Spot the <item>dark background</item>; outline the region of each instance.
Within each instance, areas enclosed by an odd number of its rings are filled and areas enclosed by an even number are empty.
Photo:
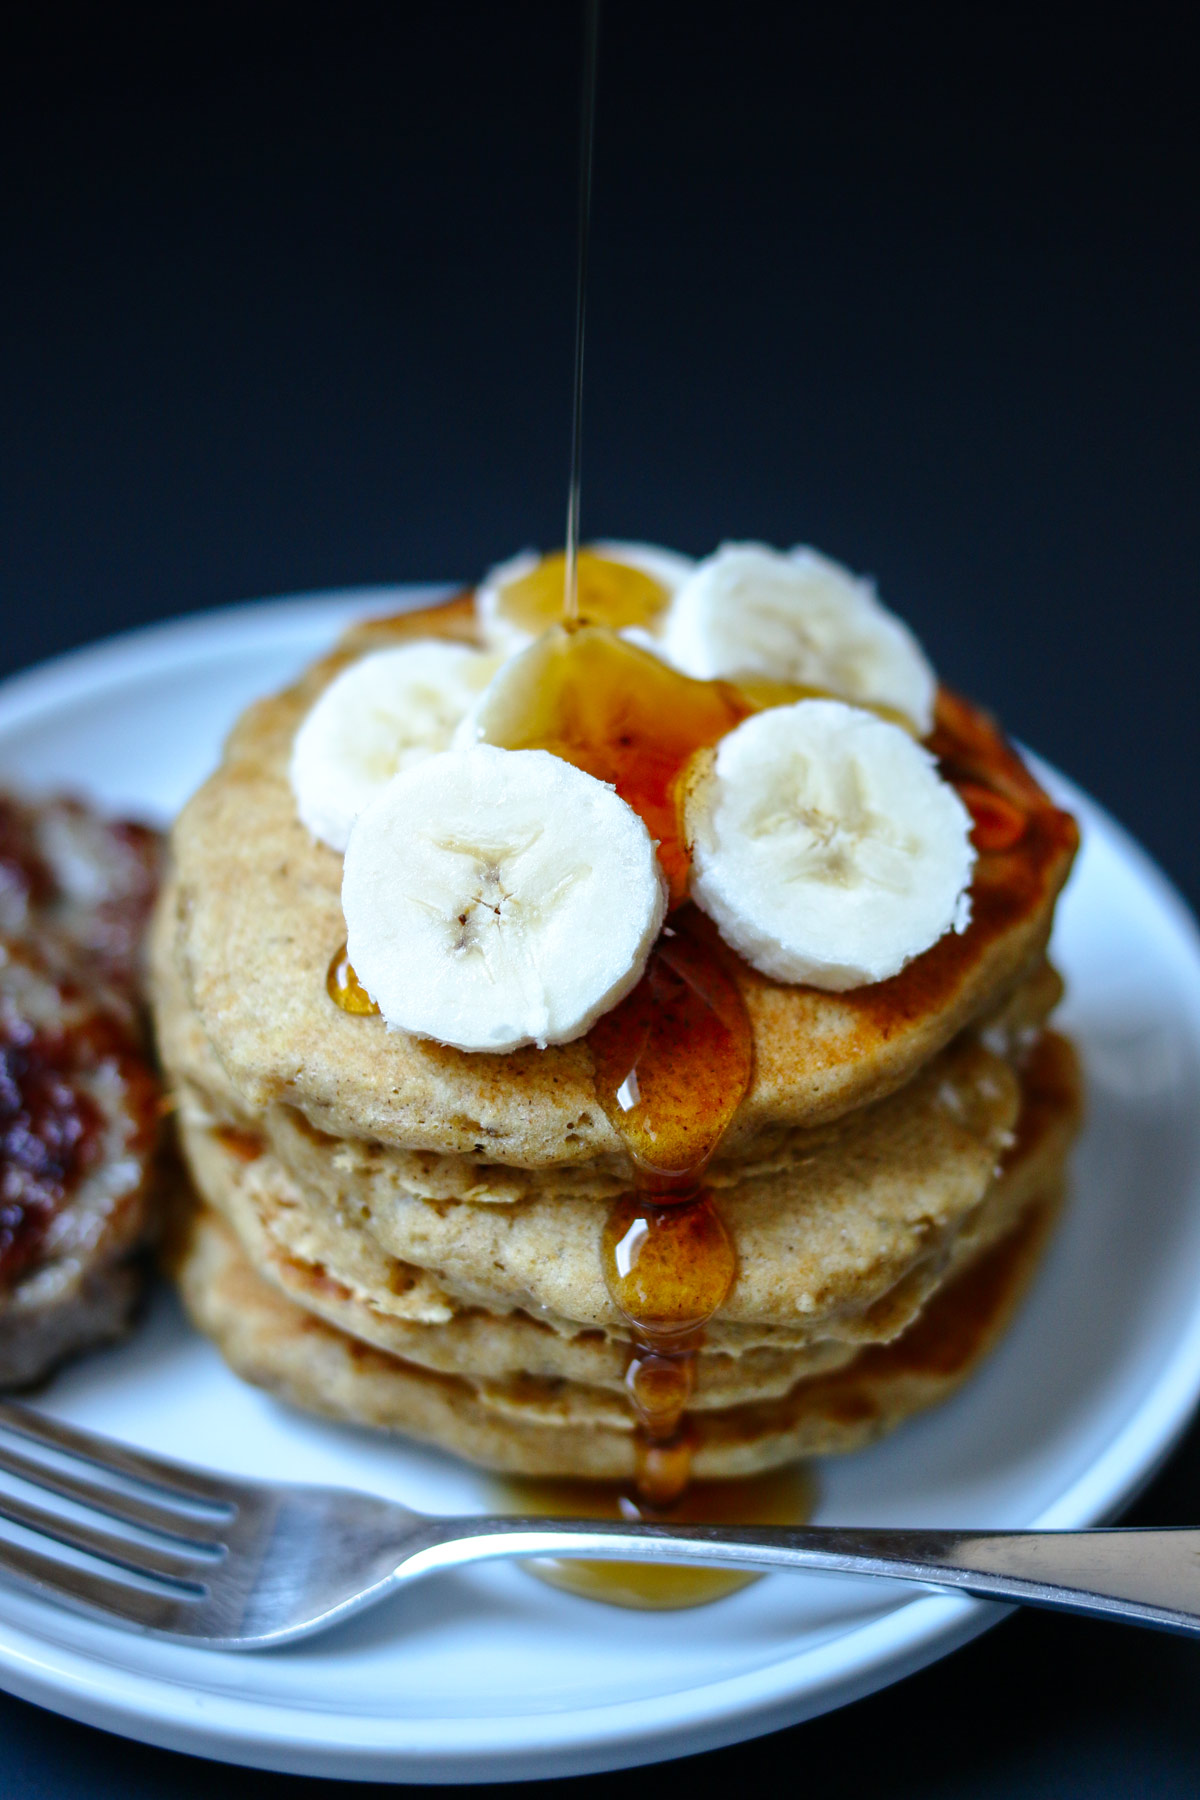
[[[1184,6],[671,5],[607,0],[603,35],[584,470],[584,530],[708,551],[724,536],[809,541],[878,576],[884,596],[916,626],[941,670],[1112,807],[1196,901],[1200,896],[1196,822],[1200,382],[1197,65]],[[521,545],[561,538],[568,444],[579,20],[572,4],[179,4],[145,9],[32,0],[0,7],[0,597],[0,670],[13,669],[113,630],[241,598],[348,583],[471,576]],[[670,1779],[803,1783],[887,1795],[1193,1795],[1200,1784],[1200,1645],[1027,1615],[928,1673],[833,1717],[671,1772]],[[0,1790],[6,1795],[198,1794],[238,1778],[94,1734],[0,1698]],[[1134,1515],[1144,1523],[1195,1519],[1200,1441],[1193,1439]],[[326,1784],[253,1777],[257,1794],[315,1791]],[[623,1776],[622,1791],[651,1794],[667,1776]]]

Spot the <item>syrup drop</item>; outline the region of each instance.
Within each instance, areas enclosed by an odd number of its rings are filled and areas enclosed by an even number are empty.
[[[650,1510],[664,1511],[679,1502],[691,1483],[694,1447],[693,1434],[687,1424],[679,1424],[671,1435],[656,1435],[645,1422],[637,1443],[636,1491],[643,1504]]]
[[[359,981],[347,956],[347,947],[344,943],[331,959],[326,976],[326,988],[330,998],[343,1010],[353,1015],[378,1015],[380,1009]]]
[[[683,1205],[656,1206],[635,1194],[623,1196],[611,1208],[604,1235],[604,1266],[608,1289],[616,1305],[645,1342],[659,1352],[691,1349],[697,1334],[725,1302],[736,1274],[736,1253],[728,1232],[709,1195],[702,1193]]]
[[[694,1383],[694,1360],[689,1352],[682,1349],[674,1354],[648,1351],[632,1359],[627,1368],[625,1380],[632,1401],[640,1417],[645,1420],[650,1431],[665,1423],[671,1431],[691,1396]]]

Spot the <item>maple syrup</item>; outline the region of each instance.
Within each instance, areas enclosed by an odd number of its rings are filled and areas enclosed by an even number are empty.
[[[709,1195],[702,1190],[682,1203],[656,1205],[635,1192],[618,1200],[611,1209],[603,1237],[603,1267],[609,1291],[631,1328],[633,1349],[624,1380],[637,1420],[637,1490],[644,1502],[661,1507],[678,1499],[690,1482],[692,1445],[684,1414],[694,1386],[696,1356],[705,1327],[726,1299],[737,1273],[736,1249]]]
[[[714,1316],[728,1295],[736,1272],[736,1255],[729,1234],[709,1195],[702,1190],[682,1204],[656,1205],[633,1192],[613,1204],[605,1229],[603,1254],[609,1291],[624,1317],[666,1357],[691,1345],[697,1332]]]
[[[658,858],[670,885],[670,905],[679,906],[687,897],[689,858],[676,802],[677,784],[694,753],[716,743],[755,708],[732,684],[692,680],[604,626],[552,626],[521,659],[523,680],[503,718],[489,718],[485,739],[508,749],[544,749],[612,786],[642,819],[658,845]]]
[[[607,558],[591,549],[579,548],[575,566],[575,613],[564,605],[564,592],[569,579],[569,552],[556,552],[542,558],[530,572],[504,585],[498,597],[497,612],[506,622],[536,637],[562,621],[565,613],[569,620],[606,627],[616,631],[631,627],[652,627],[667,606],[670,594],[664,585],[642,569]]]
[[[641,980],[626,998],[593,1025],[588,1035],[597,1099],[631,1157],[639,1190],[663,1202],[692,1196],[744,1097],[752,1071],[753,1037],[740,989],[711,923],[691,904],[675,913],[652,952]]]
[[[1015,848],[1024,836],[1028,825],[1028,816],[1025,810],[1003,795],[977,782],[961,780],[955,784],[959,795],[972,817],[971,841],[979,853],[1001,853]]]
[[[495,1486],[496,1505],[507,1512],[537,1516],[674,1523],[788,1525],[804,1524],[814,1512],[816,1487],[808,1467],[794,1464],[765,1474],[728,1480],[691,1482],[676,1505],[653,1507],[642,1496],[618,1485],[585,1481],[507,1478]],[[646,1610],[682,1609],[710,1603],[761,1578],[754,1573],[653,1562],[631,1563],[543,1558],[522,1565],[550,1585],[605,1603]]]
[[[589,1035],[597,1099],[627,1148],[634,1172],[633,1190],[612,1204],[602,1241],[604,1275],[611,1297],[630,1327],[633,1347],[625,1382],[638,1422],[638,1490],[644,1501],[661,1507],[677,1499],[688,1486],[692,1449],[684,1418],[704,1328],[724,1302],[737,1276],[736,1248],[702,1179],[750,1083],[753,1053],[752,1032],[739,989],[701,915],[688,905],[664,931],[637,986],[617,1007],[597,1021]]]
[[[378,1015],[381,1010],[358,980],[347,954],[347,947],[344,942],[331,959],[326,975],[326,989],[329,996],[342,1010],[355,1015]]]
[[[688,1518],[718,1517],[703,1507],[731,1497],[738,1518],[797,1520],[796,1475],[767,1478],[788,1492],[783,1513],[770,1511],[750,1483],[690,1485],[691,1443],[684,1419],[704,1327],[727,1297],[737,1273],[736,1250],[702,1178],[750,1083],[753,1041],[746,1008],[714,935],[687,905],[689,854],[677,802],[688,763],[754,711],[807,696],[761,682],[754,691],[686,678],[616,635],[622,628],[654,626],[670,596],[649,574],[579,548],[584,337],[596,95],[598,0],[588,0],[583,74],[572,440],[565,553],[542,559],[528,575],[506,586],[499,600],[502,615],[537,637],[514,731],[490,739],[509,748],[544,748],[614,787],[651,831],[669,887],[672,918],[634,991],[588,1033],[598,1100],[626,1148],[634,1173],[633,1191],[613,1204],[603,1237],[604,1274],[613,1301],[630,1326],[634,1346],[625,1381],[639,1424],[638,1498],[604,1502],[660,1510],[686,1496]],[[961,783],[980,852],[1011,853],[1027,836],[1029,808],[1049,805],[1013,755],[1009,768],[971,710],[942,704],[938,716],[944,772]],[[691,1605],[742,1584],[744,1576],[636,1565],[623,1582],[614,1565],[559,1564],[547,1578],[625,1605]],[[327,992],[344,1011],[377,1011],[341,949],[329,965]],[[584,1512],[596,1490],[556,1483],[562,1511]],[[533,1510],[553,1511],[554,1492],[541,1483]],[[650,1599],[647,1584],[658,1578],[673,1597]]]
[[[221,1125],[214,1128],[214,1136],[228,1154],[240,1162],[248,1164],[259,1159],[264,1153],[265,1143],[261,1133],[246,1130],[230,1125]]]

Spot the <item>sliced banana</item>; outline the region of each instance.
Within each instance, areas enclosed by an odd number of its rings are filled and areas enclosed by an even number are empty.
[[[914,635],[877,598],[873,584],[813,550],[801,547],[785,554],[757,543],[727,544],[699,565],[675,594],[661,630],[662,654],[684,672],[699,679],[757,677],[820,690],[855,704],[884,707],[900,715],[922,737],[932,728],[936,677]]]
[[[465,646],[434,640],[420,640],[370,653],[341,672],[324,691],[301,724],[294,740],[289,773],[300,819],[315,836],[338,851],[345,849],[354,819],[397,772],[412,767],[449,746],[454,730],[498,669],[500,658]]]
[[[662,622],[672,595],[696,566],[690,558],[656,546],[605,539],[580,549],[578,567],[578,608],[581,618],[653,641]],[[562,551],[543,556],[531,549],[490,570],[476,590],[476,613],[485,644],[507,656],[523,650],[543,632],[563,619],[566,559]]]
[[[809,700],[759,713],[745,720],[694,770],[685,802],[685,825],[693,856],[691,892],[728,944],[762,973],[781,981],[840,991],[889,978],[951,929],[962,931],[969,921],[969,884],[974,861],[970,816],[955,791],[940,778],[933,758],[900,727],[837,701]]]
[[[576,1038],[634,987],[663,921],[666,894],[651,838],[638,816],[607,786],[545,751],[509,751],[484,745],[441,755],[396,776],[356,819],[346,851],[342,892],[350,962],[389,1026],[468,1051],[506,1052],[527,1044],[558,1044]]]

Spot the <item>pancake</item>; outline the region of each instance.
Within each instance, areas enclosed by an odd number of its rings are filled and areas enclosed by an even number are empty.
[[[817,1133],[791,1167],[721,1190],[720,1211],[739,1248],[739,1274],[717,1317],[754,1325],[803,1326],[806,1336],[822,1335],[841,1314],[860,1311],[883,1294],[981,1202],[1015,1125],[1019,1106],[1019,1081],[1010,1065],[967,1036],[943,1052],[900,1093]],[[275,1108],[262,1122],[266,1146],[335,1230],[366,1230],[392,1258],[435,1272],[443,1286],[493,1311],[517,1307],[589,1326],[620,1327],[621,1319],[603,1278],[601,1240],[609,1209],[601,1202],[549,1194],[504,1206],[418,1199],[358,1164],[346,1170],[337,1141],[315,1135],[295,1109]],[[184,1147],[195,1160],[191,1097],[182,1087]]]
[[[735,1182],[732,1167],[718,1196],[742,1248],[743,1279],[709,1335],[724,1348],[801,1347],[830,1334],[857,1341],[871,1308],[879,1309],[865,1329],[869,1340],[897,1331],[940,1278],[947,1244],[986,1192],[1016,1116],[1017,1086],[1007,1059],[1027,1053],[1028,1038],[1061,989],[1056,975],[1043,967],[1011,1000],[985,1031],[991,1052],[963,1037],[897,1096],[824,1130],[788,1134],[773,1169]],[[176,1078],[191,1160],[210,1199],[225,1186],[205,1137],[215,1133],[241,1162],[254,1160],[259,1202],[287,1225],[289,1253],[335,1266],[352,1285],[374,1287],[376,1306],[395,1316],[433,1324],[466,1307],[503,1313],[522,1308],[568,1336],[586,1326],[625,1336],[599,1273],[598,1243],[606,1209],[543,1185],[534,1200],[497,1207],[470,1200],[427,1203],[404,1186],[404,1162],[386,1147],[319,1135],[296,1109],[276,1106],[257,1119],[238,1104],[195,1017],[184,1010],[168,964],[158,1013],[164,1058]],[[1077,1107],[1070,1107],[1061,1129],[1069,1136]],[[900,1322],[882,1329],[882,1312],[900,1315]],[[362,1260],[374,1263],[375,1276],[363,1277]],[[763,1302],[764,1277],[777,1291]]]
[[[177,876],[166,937],[189,1003],[226,1077],[250,1112],[287,1104],[329,1136],[374,1140],[385,1146],[531,1170],[603,1167],[627,1181],[630,1168],[616,1133],[596,1102],[587,1041],[498,1055],[468,1054],[386,1028],[381,1018],[348,1015],[328,1001],[326,967],[344,939],[340,856],[312,839],[297,818],[286,770],[295,729],[327,682],[352,657],[385,642],[435,634],[470,640],[473,627],[469,599],[358,629],[292,688],[249,709],[231,734],[221,767],[185,808],[172,833]],[[772,982],[738,961],[736,971],[754,1033],[754,1077],[726,1139],[726,1155],[737,1158],[764,1132],[830,1121],[897,1089],[968,1024],[997,1005],[1040,960],[1077,839],[1073,822],[1049,803],[996,731],[978,714],[944,694],[931,744],[952,779],[983,779],[1020,798],[1028,826],[1014,849],[980,856],[972,891],[972,923],[964,934],[948,934],[893,979],[840,995]]]
[[[364,1344],[297,1306],[254,1272],[234,1233],[210,1209],[197,1208],[184,1223],[173,1250],[175,1268],[188,1312],[240,1376],[297,1406],[330,1418],[396,1431],[439,1445],[489,1469],[534,1475],[629,1481],[636,1475],[636,1433],[616,1420],[569,1422],[570,1396],[562,1397],[559,1423],[549,1426],[546,1406],[499,1410],[462,1379],[425,1370]],[[799,1382],[789,1393],[772,1401],[699,1413],[692,1419],[696,1478],[738,1478],[806,1456],[855,1451],[954,1391],[1000,1335],[1033,1271],[1059,1198],[1049,1191],[999,1244],[935,1298],[915,1326],[891,1345],[865,1350],[844,1368]]]
[[[426,1323],[409,1303],[410,1283],[419,1273],[385,1256],[366,1233],[328,1226],[269,1151],[251,1156],[219,1128],[204,1130],[188,1130],[189,1158],[202,1195],[234,1230],[252,1267],[278,1290],[348,1334],[419,1366],[472,1379],[482,1401],[503,1410],[516,1403],[527,1414],[536,1381],[608,1390],[625,1402],[630,1344],[622,1335],[552,1326],[521,1311],[497,1314],[457,1304],[440,1319]],[[1059,1184],[1077,1114],[1074,1060],[1062,1039],[1047,1039],[1028,1078],[1017,1139],[983,1200],[950,1242],[926,1253],[903,1281],[864,1315],[854,1338],[817,1339],[796,1349],[766,1345],[737,1354],[711,1345],[699,1352],[690,1410],[704,1410],[782,1395],[801,1378],[841,1367],[857,1353],[860,1343],[890,1340],[909,1324],[932,1288],[970,1266],[1013,1226],[1037,1195]],[[593,1392],[590,1417],[612,1418],[612,1401]],[[552,1402],[555,1415],[565,1420],[557,1394]],[[590,1410],[578,1403],[572,1416]]]
[[[739,1274],[716,1319],[803,1329],[810,1338],[845,1311],[859,1311],[893,1285],[926,1249],[980,1203],[1015,1124],[1019,1103],[1018,1083],[1011,1066],[976,1043],[960,1040],[896,1096],[818,1134],[788,1168],[720,1190],[719,1210],[739,1249]],[[622,1322],[603,1279],[601,1239],[609,1209],[592,1201],[545,1194],[504,1208],[415,1199],[386,1182],[353,1181],[334,1166],[326,1145],[298,1127],[296,1113],[276,1113],[268,1123],[269,1141],[285,1166],[337,1216],[358,1219],[392,1256],[437,1270],[452,1288],[490,1306],[512,1305],[589,1325],[617,1327]]]
[[[229,1077],[188,998],[174,952],[174,888],[170,884],[151,939],[157,1033],[162,1061],[204,1115],[249,1132],[305,1133],[315,1142],[335,1146],[339,1178],[348,1192],[387,1186],[417,1198],[503,1205],[545,1194],[558,1198],[612,1198],[628,1189],[628,1172],[620,1158],[600,1157],[587,1164],[532,1170],[466,1156],[400,1148],[357,1135],[335,1138],[316,1129],[301,1110],[281,1103],[259,1111],[249,1105]],[[1061,979],[1044,958],[980,1021],[980,1034],[995,1054],[1011,1061],[1033,1042],[1063,993]],[[719,1154],[706,1174],[706,1185],[719,1190],[792,1167],[812,1150],[813,1128],[779,1126],[762,1130],[738,1152]]]
[[[987,1030],[994,1052],[964,1036],[900,1093],[825,1129],[792,1134],[777,1147],[776,1166],[736,1182],[732,1164],[719,1197],[741,1247],[742,1278],[713,1329],[714,1340],[744,1347],[747,1325],[797,1346],[835,1332],[857,1334],[855,1319],[908,1276],[918,1304],[939,1272],[943,1244],[982,1198],[1017,1115],[1017,1083],[1007,1058],[1017,1054],[1060,989],[1057,977],[1043,967]],[[433,1322],[459,1302],[497,1312],[524,1309],[570,1332],[586,1326],[625,1333],[602,1280],[598,1247],[606,1210],[544,1181],[534,1198],[497,1206],[445,1199],[430,1204],[405,1186],[403,1163],[387,1147],[318,1134],[296,1108],[275,1106],[258,1117],[239,1105],[194,1015],[185,1012],[169,960],[160,980],[159,1022],[164,1056],[177,1081],[194,1162],[205,1155],[199,1132],[231,1130],[243,1158],[269,1152],[282,1166],[275,1194],[288,1194],[292,1219],[299,1203],[328,1243],[343,1240],[342,1265],[364,1233],[391,1261],[388,1310]]]

